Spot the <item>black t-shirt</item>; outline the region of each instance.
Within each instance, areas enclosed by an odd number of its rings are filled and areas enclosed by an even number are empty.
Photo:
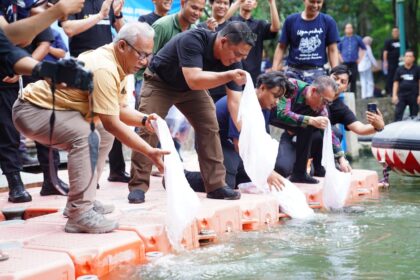
[[[242,62],[244,70],[249,72],[255,85],[257,77],[261,74],[261,67],[263,47],[263,41],[266,40],[273,39],[277,36],[277,32],[271,32],[270,30],[271,24],[264,20],[257,20],[251,17],[251,18],[247,20],[238,15],[231,18],[231,21],[240,21],[244,22],[249,26],[253,33],[257,34],[257,39],[254,47],[250,51],[246,59]]]
[[[410,69],[406,69],[404,65],[397,68],[394,78],[394,81],[398,81],[399,83],[398,92],[398,96],[405,96],[412,95],[417,96],[419,90],[418,86],[420,78],[420,69],[417,65],[413,65]]]
[[[399,58],[400,54],[400,44],[399,39],[389,39],[385,41],[384,50],[388,52],[388,57],[387,55],[388,61],[388,63],[392,65],[398,65]]]
[[[111,5],[109,17],[102,20],[95,25],[89,29],[81,33],[69,38],[69,48],[71,56],[76,57],[81,53],[86,51],[95,49],[104,45],[112,42],[112,37],[111,26],[115,23],[115,19],[113,10]],[[84,2],[84,6],[81,12],[68,17],[69,20],[78,20],[87,18],[96,14],[101,10],[101,7],[104,0],[88,0]]]
[[[182,71],[182,67],[195,67],[200,68],[206,71],[222,72],[234,69],[242,69],[241,63],[236,63],[229,66],[225,66],[218,60],[214,58],[213,48],[217,34],[208,30],[197,28],[198,29],[189,30],[178,34],[174,37],[162,48],[154,55],[150,64],[149,69],[155,73],[175,91],[186,91],[190,90],[186,82]],[[242,91],[242,87],[232,81],[225,85],[232,90]]]
[[[347,126],[357,121],[357,119],[353,112],[344,103],[341,99],[337,99],[333,101],[333,102],[329,107],[328,105],[329,116],[329,120],[330,118],[331,125],[339,124],[343,124],[345,126],[346,130],[349,130]]]
[[[16,87],[16,84],[12,84],[1,82],[6,76],[14,74],[13,67],[15,63],[24,57],[29,56],[29,54],[22,49],[13,45],[4,34],[1,28],[0,31],[0,88],[5,88]]]
[[[153,23],[160,18],[161,18],[161,16],[156,14],[153,12],[145,15],[141,15],[138,19],[139,22],[147,22],[151,27]]]

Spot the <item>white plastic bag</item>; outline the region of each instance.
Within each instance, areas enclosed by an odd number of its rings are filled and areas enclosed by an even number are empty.
[[[181,242],[185,228],[193,222],[195,213],[196,213],[200,205],[200,201],[197,195],[191,188],[186,178],[185,177],[183,165],[175,148],[173,142],[171,135],[166,123],[163,119],[159,118],[154,123],[155,129],[163,150],[168,150],[172,153],[164,156],[164,168],[165,184],[167,195],[167,213],[166,222],[168,237],[174,249],[178,251],[182,249]]]
[[[285,185],[282,191],[278,191],[274,190],[271,192],[276,198],[280,205],[281,210],[286,214],[295,219],[305,219],[313,216],[315,211],[308,206],[306,198],[302,191],[299,189],[292,183],[289,180],[285,179]]]
[[[186,142],[184,141],[188,138],[188,134],[191,127],[189,123],[183,114],[174,106],[172,106],[169,111],[165,119],[171,133],[172,138],[173,138],[177,139],[180,143]]]
[[[245,170],[253,183],[260,189],[264,191],[268,189],[267,179],[273,170],[277,156],[279,143],[268,134],[267,135],[264,117],[259,103],[257,98],[251,76],[247,72],[247,82],[240,103],[238,115],[238,121],[242,121],[241,130],[239,138],[239,153],[243,161]]]
[[[326,209],[339,209],[343,207],[348,194],[351,182],[351,173],[342,172],[336,169],[335,165],[335,161],[333,152],[332,141],[332,134],[331,125],[329,122],[327,127],[324,131],[323,141],[322,164],[326,170],[324,182],[323,195],[323,204]]]

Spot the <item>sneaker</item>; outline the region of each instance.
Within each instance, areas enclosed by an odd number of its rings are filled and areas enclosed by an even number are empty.
[[[208,193],[207,194],[207,198],[214,199],[234,200],[236,200],[240,199],[241,195],[240,192],[235,191],[228,187],[229,186],[225,186]]]
[[[103,215],[112,213],[115,209],[115,206],[111,204],[104,204],[97,200],[96,199],[93,203],[94,207],[92,209],[98,213]],[[66,206],[63,212],[63,216],[68,217],[69,215],[69,208],[66,204]]]
[[[118,222],[113,220],[106,219],[103,215],[98,213],[97,213],[93,208],[89,210],[80,214],[72,213],[72,217],[69,217],[64,229],[68,233],[86,233],[97,234],[110,232],[118,228]],[[77,212],[76,208],[74,212]],[[72,209],[68,212],[73,211]]]
[[[128,196],[129,203],[136,204],[144,203],[145,201],[145,193],[143,190],[139,189],[131,190]]]
[[[305,173],[305,174],[302,175],[298,174],[292,174],[289,179],[291,182],[298,183],[312,184],[316,184],[320,181],[312,177]]]

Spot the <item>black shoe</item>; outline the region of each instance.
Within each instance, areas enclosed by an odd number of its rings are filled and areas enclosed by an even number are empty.
[[[229,186],[225,186],[208,193],[207,194],[207,198],[214,199],[236,200],[240,199],[241,195],[240,192],[235,191],[228,187]]]
[[[40,193],[41,196],[56,195],[64,195],[64,196],[68,195],[69,190],[69,186],[59,178],[58,179],[58,186],[54,186],[51,181],[52,180],[45,180],[45,177],[44,180]],[[56,189],[59,188],[60,190]]]
[[[325,177],[326,170],[325,169],[323,166],[321,166],[317,168],[314,168],[314,172],[313,176],[320,177]]]
[[[129,203],[137,204],[144,203],[145,201],[145,193],[143,190],[139,189],[136,189],[132,191],[131,190],[128,196]]]
[[[130,180],[130,176],[127,172],[123,171],[124,172],[116,173],[110,173],[109,178],[108,176],[108,181],[113,182],[119,182],[128,183]]]
[[[14,172],[6,174],[5,173],[8,182],[9,192],[9,194],[8,201],[14,203],[22,203],[31,201],[32,199],[31,195],[26,191],[20,176],[20,172]]]
[[[319,183],[319,180],[316,179],[312,177],[305,173],[305,174],[300,175],[296,174],[292,174],[289,179],[291,182],[298,183],[315,184]]]

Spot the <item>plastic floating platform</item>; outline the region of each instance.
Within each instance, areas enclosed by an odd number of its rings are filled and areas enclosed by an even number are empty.
[[[92,274],[103,277],[125,266],[132,267],[146,262],[156,256],[173,252],[166,230],[166,194],[161,182],[162,178],[152,177],[150,190],[146,194],[146,204],[129,204],[127,200],[128,191],[127,184],[109,182],[103,179],[100,183],[101,188],[97,192],[97,199],[105,203],[113,203],[116,207],[116,211],[108,216],[119,221],[120,228],[112,233],[102,234],[67,234],[63,229],[67,219],[61,214],[66,202],[66,196],[53,196],[43,197],[39,196],[39,188],[29,189],[34,201],[17,205],[7,202],[7,193],[0,194],[0,209],[6,213],[15,212],[26,220],[4,221],[6,215],[0,215],[0,251],[8,256],[8,260],[0,261],[0,279],[75,279],[80,276]],[[243,194],[240,200],[230,201],[206,199],[204,193],[198,193],[203,206],[197,211],[195,221],[185,229],[182,241],[183,247],[189,250],[217,242],[226,233],[243,231],[258,230],[270,225],[276,224],[282,219],[289,218],[283,213],[279,213],[279,206],[274,198],[267,195]],[[379,196],[377,172],[364,170],[352,170],[352,184],[348,194],[346,204],[351,205],[359,202],[364,199],[375,199]],[[322,208],[322,191],[323,181],[321,177],[320,183],[315,185],[296,184],[305,194],[309,205],[313,208]]]

